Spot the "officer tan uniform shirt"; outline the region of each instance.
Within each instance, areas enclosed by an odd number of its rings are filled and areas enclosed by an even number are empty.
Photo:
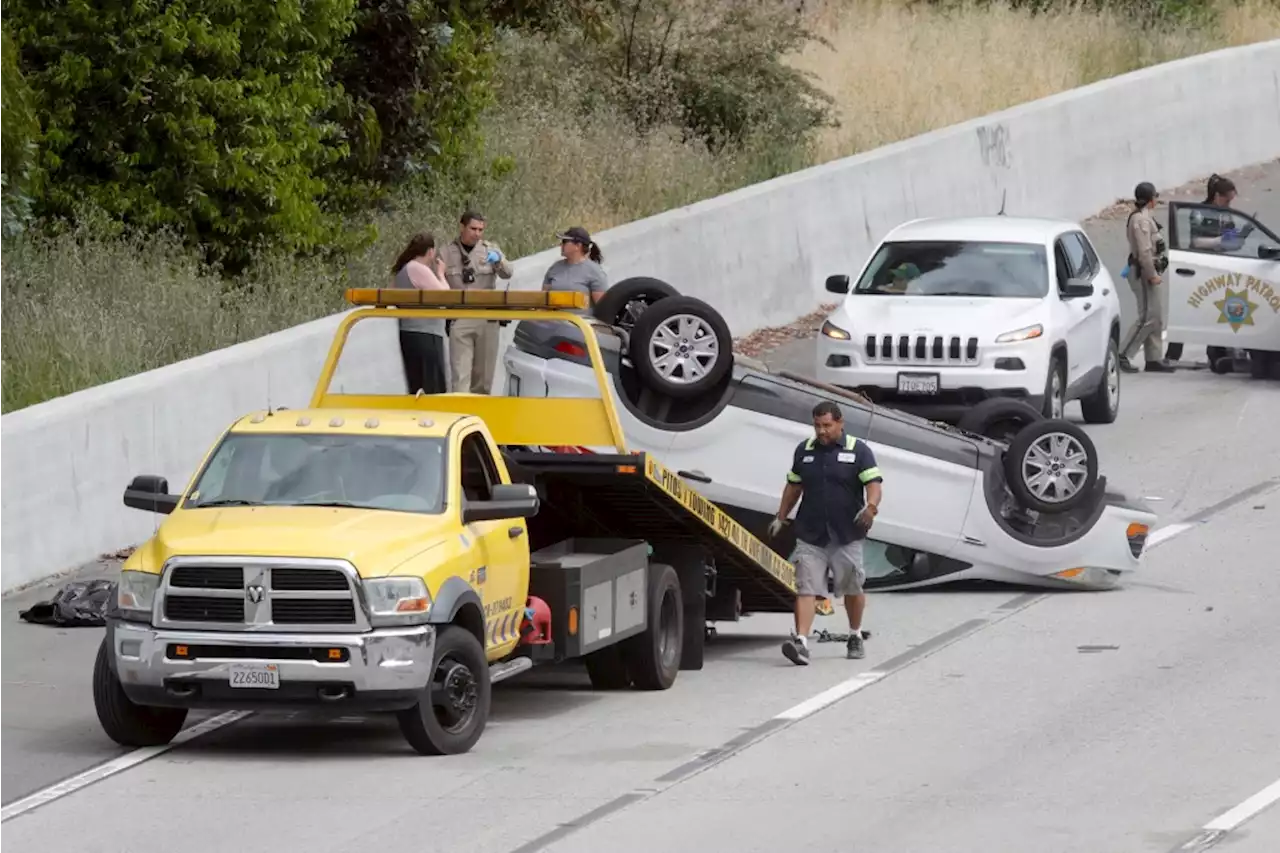
[[[451,388],[454,393],[490,393],[496,365],[499,329],[497,322],[471,319],[451,320],[449,336]],[[446,280],[451,289],[496,289],[496,278],[509,279],[513,276],[513,267],[504,254],[496,264],[489,263],[487,256],[491,250],[498,250],[497,246],[482,238],[468,254],[457,239],[442,248],[440,255],[444,259]],[[473,274],[472,282],[465,281],[465,271],[468,266]]]
[[[1134,293],[1139,314],[1135,328],[1121,354],[1122,358],[1131,359],[1141,344],[1147,362],[1160,362],[1164,320],[1163,299],[1167,284],[1151,284],[1152,279],[1162,273],[1167,264],[1167,255],[1163,237],[1150,209],[1144,208],[1131,214],[1127,224],[1130,266],[1128,281]]]

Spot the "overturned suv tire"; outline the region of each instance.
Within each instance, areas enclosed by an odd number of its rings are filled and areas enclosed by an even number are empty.
[[[965,412],[956,424],[959,429],[997,441],[1009,443],[1018,432],[1029,425],[1043,420],[1044,416],[1039,410],[1024,401],[1005,398],[992,398],[983,401]]]
[[[733,361],[733,342],[728,325],[714,308],[696,297],[672,296],[661,300],[647,307],[636,322],[630,334],[629,347],[631,360],[642,384],[658,393],[675,399],[689,399],[707,392],[718,384],[731,369]]]
[[[627,329],[631,329],[644,311],[660,300],[681,295],[674,287],[661,280],[650,277],[630,277],[611,285],[593,309],[594,316],[599,320],[610,325]]]
[[[1071,511],[1087,498],[1098,481],[1098,459],[1095,445],[1081,428],[1065,420],[1045,419],[1026,425],[1014,435],[1004,456],[1005,475],[1010,489],[1019,503],[1031,510],[1053,514]]]

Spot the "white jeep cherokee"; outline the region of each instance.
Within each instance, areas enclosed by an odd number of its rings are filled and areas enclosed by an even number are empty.
[[[875,402],[937,420],[955,423],[975,404],[993,397],[1025,401],[1051,418],[1061,418],[1066,403],[1079,399],[1087,423],[1112,423],[1118,414],[1120,311],[1114,281],[1080,225],[1072,221],[997,216],[975,218],[914,220],[892,229],[873,253],[851,290],[847,274],[827,278],[826,290],[846,296],[822,327],[816,346],[816,375],[822,382],[859,391]]]

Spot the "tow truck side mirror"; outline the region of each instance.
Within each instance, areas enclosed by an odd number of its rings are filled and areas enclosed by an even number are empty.
[[[124,492],[123,501],[125,505],[131,508],[163,514],[170,514],[177,507],[179,496],[169,493],[169,486],[166,478],[156,475],[136,475]]]
[[[1280,259],[1280,247],[1263,245],[1258,248],[1258,255],[1260,259],[1273,260]]]
[[[833,293],[842,294],[847,294],[849,290],[850,280],[848,275],[832,275],[827,278],[825,282],[826,290]]]
[[[466,524],[479,521],[500,520],[514,518],[526,518],[536,515],[540,504],[538,496],[533,486],[525,484],[501,484],[493,487],[491,500],[466,503],[462,510],[462,522]]]

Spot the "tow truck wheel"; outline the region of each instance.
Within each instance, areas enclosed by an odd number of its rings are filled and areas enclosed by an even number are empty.
[[[1067,512],[1085,500],[1096,484],[1098,477],[1098,460],[1095,446],[1083,429],[1065,420],[1046,419],[1026,426],[1013,437],[1004,456],[1005,475],[1014,496],[1025,508],[1046,513]]]
[[[673,566],[655,563],[650,566],[649,601],[649,625],[643,633],[629,638],[622,643],[622,651],[636,688],[644,690],[665,690],[672,686],[679,672],[682,655],[684,628],[684,609],[677,572]]]
[[[619,645],[614,644],[590,653],[583,658],[593,689],[600,690],[620,690],[631,686],[631,676]]]
[[[128,698],[123,689],[112,664],[108,641],[105,637],[101,644],[95,661],[93,679],[93,697],[98,718],[106,734],[119,745],[131,747],[159,746],[169,743],[182,729],[188,713],[186,709],[157,707],[138,705]]]
[[[485,727],[490,710],[491,692],[488,663],[479,640],[470,632],[458,625],[446,625],[439,633],[435,647],[433,671],[431,681],[418,704],[396,714],[403,735],[416,752],[423,755],[450,755],[468,752],[479,739]]]

